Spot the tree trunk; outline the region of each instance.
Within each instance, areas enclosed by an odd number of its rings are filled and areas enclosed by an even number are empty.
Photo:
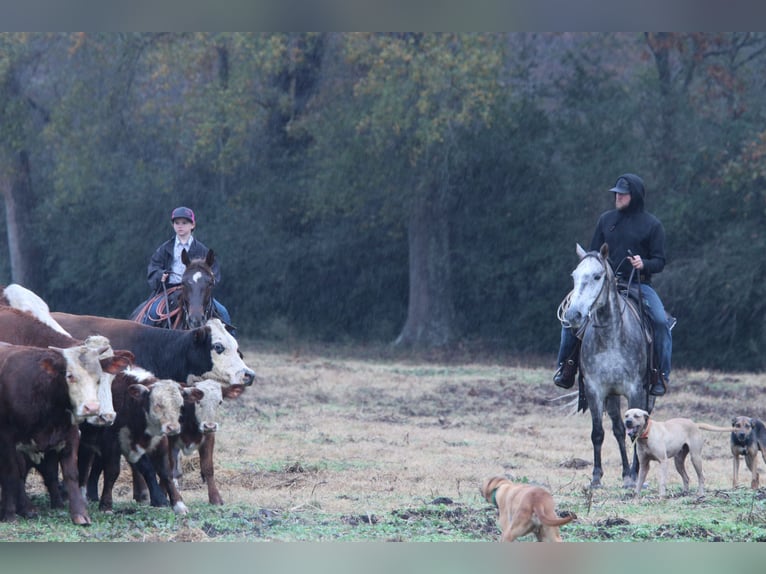
[[[35,204],[31,184],[29,159],[27,153],[23,151],[17,154],[9,171],[0,178],[0,184],[5,203],[6,221],[10,260],[11,280],[31,290],[39,292],[40,286],[39,278],[41,274],[39,260],[39,250],[34,239],[34,231],[31,215]]]
[[[409,295],[407,320],[394,345],[400,346],[444,347],[452,343],[454,311],[451,290],[451,280],[447,207],[445,194],[438,183],[431,182],[424,193],[416,199],[411,213],[408,230],[409,248]]]

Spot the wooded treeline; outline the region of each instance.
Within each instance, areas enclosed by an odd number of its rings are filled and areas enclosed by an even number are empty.
[[[554,356],[560,335],[555,309],[570,287],[576,242],[588,245],[597,216],[614,203],[608,190],[620,174],[629,170],[645,178],[647,208],[665,223],[669,264],[654,282],[668,309],[680,319],[674,333],[674,366],[761,371],[766,365],[765,294],[766,152],[766,35],[755,33],[509,33],[505,34],[349,33],[1,33],[0,38],[0,187],[3,192],[0,282],[19,282],[40,294],[54,310],[124,317],[149,294],[144,272],[153,249],[172,234],[168,213],[179,204],[194,208],[199,220],[195,236],[217,252],[224,273],[216,295],[228,306],[242,337],[306,337],[337,341],[389,341],[404,345],[444,346],[463,342]]]

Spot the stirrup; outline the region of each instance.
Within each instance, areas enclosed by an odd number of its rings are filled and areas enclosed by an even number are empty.
[[[565,389],[570,389],[574,385],[577,368],[576,362],[572,359],[568,359],[563,363],[559,365],[559,367],[554,375],[553,380],[555,385]]]
[[[666,382],[667,376],[657,372],[656,378],[653,377],[654,379],[651,386],[649,390],[649,394],[653,396],[662,396],[666,393],[667,389]]]

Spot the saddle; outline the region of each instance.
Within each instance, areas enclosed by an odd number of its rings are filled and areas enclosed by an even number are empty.
[[[655,384],[659,376],[659,366],[656,362],[653,343],[654,335],[654,324],[651,317],[643,304],[638,284],[630,284],[618,282],[618,291],[628,304],[629,309],[639,320],[643,329],[647,350],[647,376],[645,382],[647,390]],[[583,372],[578,369],[577,379],[578,383],[578,412],[585,412],[587,408],[587,399],[585,395]],[[579,365],[580,343],[588,321],[576,333],[579,342],[573,352],[573,357]],[[665,311],[670,331],[676,325],[677,319]],[[559,308],[561,314],[568,304],[571,292],[562,302]]]
[[[141,304],[130,314],[131,320],[142,324],[166,327],[169,321],[174,329],[181,320],[180,308],[178,301],[181,294],[182,285],[176,285],[167,289],[167,298],[164,292],[157,293]]]

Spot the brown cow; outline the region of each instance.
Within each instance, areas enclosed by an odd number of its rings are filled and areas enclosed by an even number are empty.
[[[52,346],[63,348],[86,344],[95,348],[104,349],[102,353],[104,358],[115,356],[122,357],[123,369],[135,359],[129,351],[112,351],[109,340],[105,337],[98,335],[89,336],[83,340],[74,339],[70,335],[61,333],[39,319],[17,309],[9,307],[0,307],[0,340],[17,345],[25,345],[45,348]],[[110,424],[114,421],[115,413],[112,403],[111,390],[112,373],[104,372],[99,387],[99,401],[101,409],[97,416],[89,417],[88,422],[97,425]]]
[[[3,344],[0,348],[0,483],[2,487],[2,520],[14,521],[17,510],[17,502],[25,500],[23,477],[25,470],[19,467],[18,449],[39,460],[51,449],[58,452],[69,499],[70,517],[75,524],[90,524],[90,518],[77,483],[77,450],[79,442],[78,420],[99,413],[98,384],[102,372],[98,357],[100,351],[84,345],[62,349],[47,349]],[[29,509],[19,508],[22,514]]]
[[[104,482],[99,508],[108,512],[112,511],[113,501],[112,490],[120,471],[120,455],[125,456],[133,470],[143,476],[148,486],[150,501],[153,506],[165,506],[169,495],[171,505],[176,513],[185,514],[187,509],[172,479],[169,461],[168,438],[181,432],[181,408],[184,403],[200,401],[204,395],[204,391],[191,387],[184,387],[175,381],[160,379],[141,368],[131,368],[116,376],[112,385],[112,390],[117,416],[112,426],[99,429],[92,428],[84,434],[81,449],[80,482],[83,487],[87,475],[85,449],[100,452],[104,473]],[[155,473],[159,475],[160,481],[158,486]]]

